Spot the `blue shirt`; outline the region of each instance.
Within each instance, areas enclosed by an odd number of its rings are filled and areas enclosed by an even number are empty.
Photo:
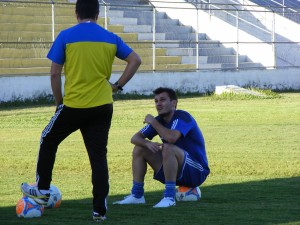
[[[193,159],[201,164],[205,170],[209,173],[209,169],[204,140],[202,133],[195,120],[188,112],[181,110],[176,110],[171,120],[167,125],[164,121],[160,116],[155,117],[163,126],[169,129],[178,131],[181,133],[181,137],[176,141],[175,145],[189,153],[189,154]],[[150,140],[158,134],[156,130],[149,124],[140,130],[140,131],[144,136]],[[162,142],[166,142],[161,136]]]

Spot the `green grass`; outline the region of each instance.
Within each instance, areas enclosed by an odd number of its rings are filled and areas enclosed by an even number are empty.
[[[208,157],[211,169],[211,173],[206,182],[201,186],[202,198],[198,203],[178,203],[176,207],[165,209],[155,209],[151,207],[161,199],[164,186],[152,179],[152,172],[149,168],[145,181],[145,196],[147,204],[139,206],[115,206],[111,203],[129,193],[132,181],[131,172],[131,156],[132,146],[129,141],[132,135],[143,126],[143,118],[147,113],[156,114],[153,100],[148,98],[132,100],[117,100],[114,105],[114,113],[108,147],[108,157],[110,172],[110,195],[108,201],[108,219],[104,224],[140,225],[177,224],[199,224],[203,225],[226,224],[300,224],[300,93],[280,93],[271,98],[245,98],[226,96],[222,98],[211,96],[183,96],[179,100],[178,108],[189,111],[197,120],[205,137]],[[31,219],[20,219],[15,216],[15,205],[21,194],[19,187],[22,182],[34,182],[35,167],[41,131],[47,124],[55,109],[53,105],[24,107],[24,105],[0,108],[0,224],[60,224],[73,225],[91,224],[91,215],[92,204],[90,168],[86,151],[79,132],[72,134],[60,145],[53,173],[53,183],[59,187],[64,195],[61,207],[57,209],[46,210],[41,218]]]

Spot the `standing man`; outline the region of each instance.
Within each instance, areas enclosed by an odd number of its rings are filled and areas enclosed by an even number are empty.
[[[92,171],[93,197],[93,219],[96,221],[104,221],[107,207],[106,201],[109,191],[107,156],[107,142],[113,111],[113,104],[112,92],[116,92],[121,89],[134,75],[141,63],[140,57],[116,35],[104,29],[96,23],[99,15],[99,4],[98,0],[77,0],[75,13],[79,24],[62,31],[55,40],[47,56],[52,61],[51,68],[51,85],[57,108],[55,114],[42,132],[38,157],[36,175],[36,185],[22,184],[21,189],[24,194],[35,199],[35,202],[46,205],[49,198],[49,190],[52,177],[52,172],[55,161],[55,157],[58,146],[65,138],[78,129],[81,131],[88,154]],[[116,83],[112,84],[109,81],[112,70],[112,66],[115,56],[127,62],[126,68]],[[61,75],[63,66],[65,75],[64,97],[62,93],[61,82]]]
[[[154,117],[150,114],[146,115],[144,121],[147,125],[134,135],[130,142],[135,145],[133,152],[132,166],[133,176],[133,185],[131,190],[131,194],[120,201],[115,202],[114,204],[141,204],[145,203],[144,192],[144,179],[147,169],[147,163],[151,166],[154,171],[154,178],[165,185],[164,198],[153,207],[156,208],[163,208],[177,205],[175,199],[176,185],[191,187],[197,187],[205,181],[210,172],[208,164],[203,136],[194,118],[188,112],[181,110],[176,110],[178,100],[174,90],[167,88],[159,88],[154,91],[155,106],[159,116]],[[158,134],[164,144],[150,141]]]

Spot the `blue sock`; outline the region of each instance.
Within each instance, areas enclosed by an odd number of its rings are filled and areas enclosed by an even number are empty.
[[[144,182],[141,182],[141,183],[133,181],[133,186],[131,192],[132,195],[133,193],[134,197],[139,198],[141,198],[144,194]]]
[[[176,189],[176,182],[168,181],[167,182],[166,180],[165,185],[164,197],[170,197],[174,198],[175,197]]]

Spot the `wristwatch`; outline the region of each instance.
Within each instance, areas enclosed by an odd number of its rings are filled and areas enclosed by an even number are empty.
[[[116,85],[118,89],[118,90],[123,91],[123,89],[121,85],[119,85],[118,81],[113,84]]]

